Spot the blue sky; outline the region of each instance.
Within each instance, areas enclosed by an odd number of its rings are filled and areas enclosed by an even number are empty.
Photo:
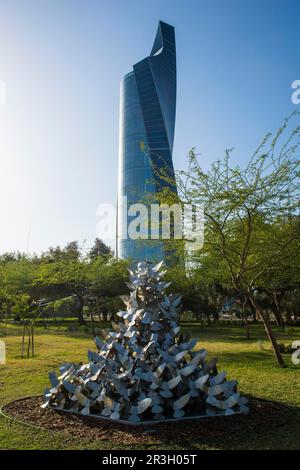
[[[300,2],[296,0],[216,0],[212,2],[198,0],[0,0],[0,79],[6,83],[6,105],[0,104],[0,205],[1,215],[0,250],[40,251],[76,239],[88,249],[96,235],[97,218],[96,211],[100,203],[115,203],[117,187],[119,90],[120,79],[135,63],[150,53],[159,18],[172,24],[176,29],[178,82],[174,162],[176,170],[185,167],[187,151],[194,146],[200,154],[204,167],[221,156],[225,148],[235,147],[234,160],[243,164],[267,131],[277,129],[283,119],[296,108],[291,101],[291,82],[300,78],[299,47]]]

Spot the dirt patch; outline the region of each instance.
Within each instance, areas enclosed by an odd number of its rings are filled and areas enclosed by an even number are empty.
[[[40,406],[43,402],[42,397],[31,397],[12,402],[3,408],[4,413],[27,424],[33,424],[49,430],[61,432],[68,436],[86,440],[108,441],[124,445],[124,447],[132,445],[152,445],[164,443],[171,443],[192,448],[193,444],[200,443],[210,445],[222,445],[223,449],[227,447],[226,443],[231,446],[236,442],[241,442],[242,435],[251,435],[254,431],[257,436],[262,433],[270,432],[274,429],[283,426],[289,422],[292,413],[291,409],[283,404],[250,398],[250,413],[246,415],[239,415],[224,417],[220,416],[213,418],[152,425],[134,427],[89,417],[60,412],[50,409],[41,409]]]

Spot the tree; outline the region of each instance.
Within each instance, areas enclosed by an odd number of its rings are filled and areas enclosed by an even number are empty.
[[[110,255],[96,256],[92,259],[81,257],[77,242],[72,242],[62,250],[58,247],[55,249],[43,254],[38,273],[34,282],[35,286],[39,288],[41,293],[47,297],[55,300],[74,295],[75,301],[75,312],[80,324],[85,324],[84,315],[84,308],[87,303],[91,303],[93,299],[101,299],[103,304],[103,299],[112,298],[126,292],[125,280],[127,275],[127,261],[117,261]]]
[[[111,306],[118,306],[120,303],[120,295],[128,294],[128,289],[126,286],[126,282],[128,275],[128,261],[124,260],[117,260],[113,258],[108,259],[104,256],[95,258],[93,262],[89,264],[88,279],[90,287],[89,293],[92,298],[102,310],[104,317],[107,317],[108,311]]]
[[[218,316],[226,297],[226,289],[223,288],[221,284],[210,276],[213,273],[211,269],[209,273],[209,266],[203,258],[201,263],[195,263],[187,269],[180,263],[174,266],[168,267],[167,278],[168,280],[172,281],[172,285],[177,291],[181,293],[183,297],[182,304],[183,309],[193,312],[201,320],[204,316],[210,324],[210,317],[213,316],[215,322],[218,320]]]
[[[46,295],[55,299],[65,297],[70,295],[74,295],[76,299],[75,304],[75,312],[78,318],[80,324],[85,324],[83,313],[83,309],[85,302],[84,298],[87,292],[88,286],[88,280],[87,276],[88,266],[87,262],[74,258],[73,253],[67,255],[65,254],[61,259],[49,261],[47,260],[40,264],[38,273],[35,279],[34,284],[44,291]]]
[[[284,328],[284,301],[289,295],[289,299],[300,289],[300,254],[298,251],[294,256],[289,259],[287,264],[285,259],[281,264],[280,269],[271,272],[266,272],[265,276],[259,281],[259,290],[266,298],[267,303],[275,318],[277,325]],[[297,304],[293,305],[294,313],[297,311]],[[288,313],[286,313],[286,317],[289,317]],[[300,223],[299,222],[296,218],[296,223]]]
[[[107,256],[111,256],[112,252],[111,248],[106,245],[101,239],[97,238],[96,238],[93,246],[89,251],[88,256],[90,260],[94,260],[99,257]]]
[[[37,268],[37,261],[36,257],[29,258],[25,255],[17,254],[17,256],[2,256],[0,262],[0,290],[1,308],[4,307],[4,335],[6,335],[6,327],[8,316],[13,313],[15,317],[21,319],[23,324],[22,357],[24,357],[25,337],[27,332],[28,336],[27,356],[28,358],[31,351],[34,356],[34,336],[35,310],[32,306],[33,292],[33,280],[35,276]]]
[[[273,138],[269,133],[244,168],[230,165],[230,150],[226,151],[224,160],[214,163],[208,172],[203,171],[194,149],[189,153],[189,169],[178,174],[178,187],[183,201],[192,204],[199,203],[203,204],[205,219],[205,235],[204,252],[215,253],[219,256],[219,263],[231,284],[237,292],[247,298],[262,321],[271,344],[278,364],[284,367],[284,362],[268,318],[257,297],[257,287],[264,277],[281,269],[283,264],[287,264],[299,251],[300,246],[298,218],[296,212],[299,208],[299,171],[300,167],[299,156],[299,145],[300,125],[288,132],[288,124],[297,114],[293,113],[285,122]],[[281,142],[287,132],[286,140]]]

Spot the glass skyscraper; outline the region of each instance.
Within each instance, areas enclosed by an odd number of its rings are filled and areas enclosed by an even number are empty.
[[[157,261],[166,258],[167,247],[163,240],[150,240],[150,228],[140,228],[141,239],[133,239],[128,233],[128,226],[139,214],[132,205],[139,203],[149,207],[149,223],[150,221],[150,204],[158,201],[158,194],[164,186],[171,186],[172,190],[176,191],[172,154],[174,137],[176,102],[176,55],[174,27],[160,21],[150,55],[133,66],[133,70],[125,75],[121,83],[120,111],[119,153],[118,212],[117,235],[117,249],[119,258],[129,258],[135,261]]]

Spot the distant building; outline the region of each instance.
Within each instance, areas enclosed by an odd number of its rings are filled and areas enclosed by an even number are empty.
[[[117,235],[118,257],[123,258],[129,258],[135,261],[143,260],[154,261],[165,259],[167,249],[165,243],[161,240],[147,240],[121,239],[125,236],[126,226],[136,217],[126,215],[128,206],[136,203],[155,202],[156,196],[163,186],[170,186],[169,180],[175,181],[172,157],[175,123],[176,103],[176,55],[174,27],[160,21],[158,27],[155,39],[150,55],[133,66],[133,70],[124,76],[121,85],[120,108],[119,163],[118,204],[118,214]],[[127,206],[124,206],[124,196],[127,196]],[[160,177],[161,170],[167,178]],[[173,182],[172,188],[177,191]]]

